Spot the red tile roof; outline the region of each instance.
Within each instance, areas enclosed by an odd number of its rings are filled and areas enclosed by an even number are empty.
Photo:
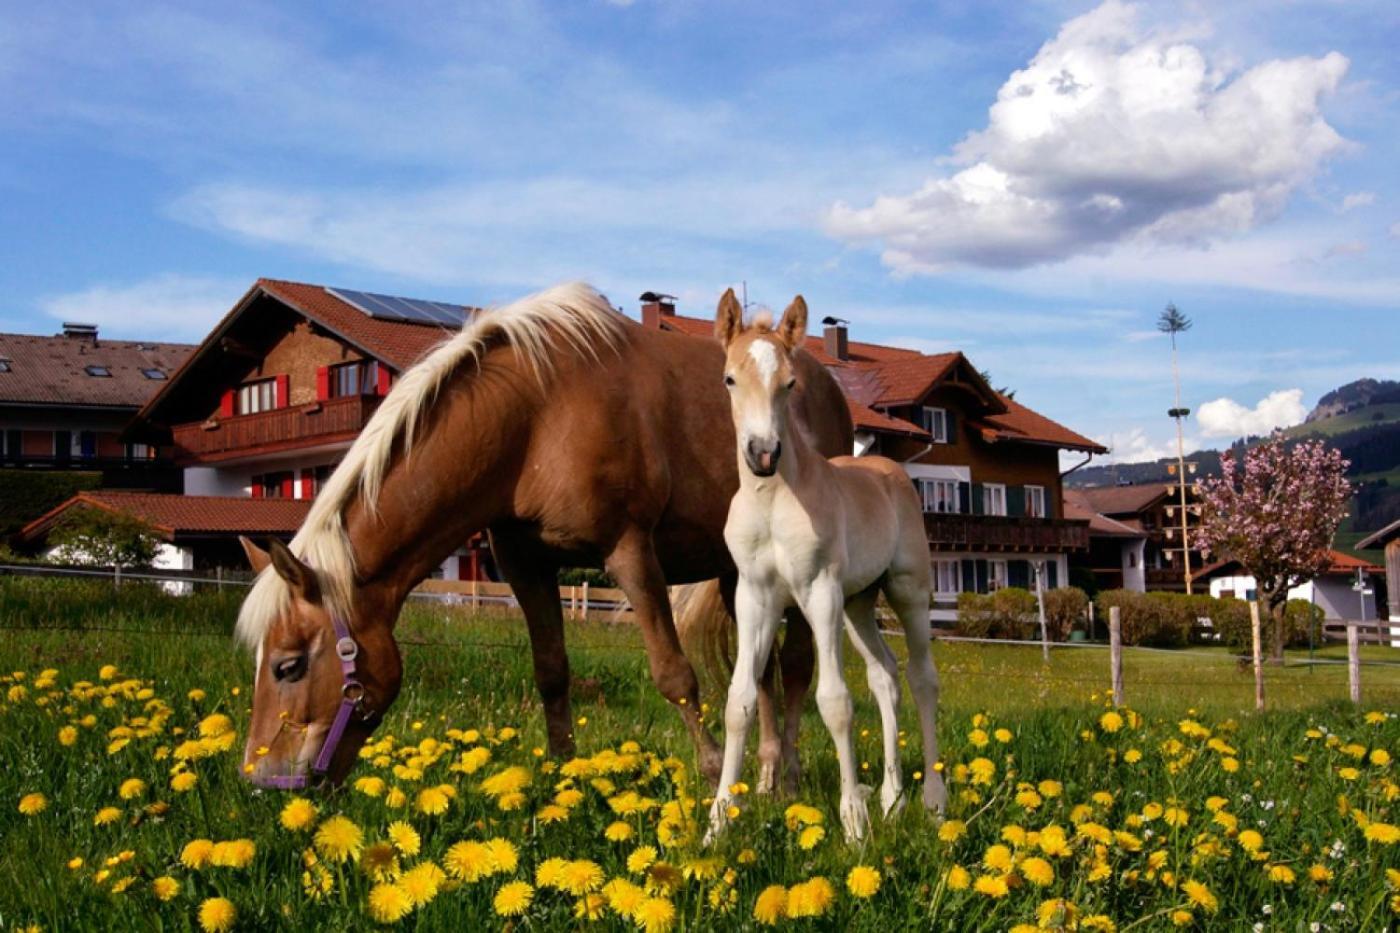
[[[166,541],[188,536],[245,534],[292,534],[299,528],[311,505],[310,500],[199,496],[95,490],[80,493],[25,526],[19,533],[21,540],[34,540],[44,535],[63,513],[74,507],[91,507],[136,517],[153,527]]]
[[[1064,518],[1089,521],[1090,535],[1108,537],[1131,538],[1142,538],[1146,536],[1140,525],[1125,523],[1109,517],[1095,510],[1080,489],[1064,489]]]
[[[1329,566],[1323,575],[1353,576],[1359,568],[1371,575],[1384,575],[1385,568],[1336,550],[1331,550]],[[1193,579],[1202,579],[1223,575],[1225,571],[1241,567],[1239,562],[1231,559],[1216,562],[1203,568],[1195,573]]]
[[[0,404],[79,406],[137,409],[158,391],[195,348],[186,344],[127,341],[75,337],[14,334],[0,334],[0,357],[7,371],[0,371]],[[111,376],[93,376],[86,369],[90,366],[102,366]],[[165,378],[148,378],[144,370],[159,370]]]
[[[1139,485],[1081,487],[1073,491],[1085,500],[1086,506],[1094,511],[1107,515],[1126,515],[1140,513],[1155,505],[1161,498],[1168,494],[1164,483],[1149,483]],[[1070,490],[1066,490],[1067,497]]]
[[[916,359],[923,356],[919,351],[908,349],[854,341],[849,341],[848,346],[848,357],[851,362],[868,362],[905,359]],[[707,337],[714,335],[714,321],[675,315],[667,315],[660,318],[663,327],[691,335]],[[825,365],[835,365],[843,362],[826,353],[823,338],[809,335],[805,341],[804,348]]]
[[[1001,399],[1007,407],[1006,413],[986,416],[982,419],[991,426],[996,440],[1022,441],[1053,445],[1061,448],[1106,453],[1106,447],[1040,414],[1012,399],[1003,395]]]
[[[932,439],[923,427],[903,419],[893,417],[861,404],[847,395],[847,402],[856,431],[872,431],[901,434],[919,438],[927,441]]]

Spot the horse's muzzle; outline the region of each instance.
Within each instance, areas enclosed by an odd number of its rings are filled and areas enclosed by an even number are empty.
[[[781,441],[775,441],[770,448],[765,444],[750,440],[745,447],[744,453],[746,463],[753,474],[760,477],[770,477],[776,473],[777,468],[782,449]]]

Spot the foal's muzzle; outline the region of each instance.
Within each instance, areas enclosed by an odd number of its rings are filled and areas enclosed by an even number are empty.
[[[744,449],[744,454],[746,463],[753,474],[760,477],[767,477],[775,475],[782,449],[780,441],[775,441],[770,445],[766,442],[757,441],[750,439]]]

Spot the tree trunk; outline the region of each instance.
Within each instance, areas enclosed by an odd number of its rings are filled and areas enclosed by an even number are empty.
[[[1273,637],[1269,653],[1270,662],[1280,666],[1284,664],[1284,648],[1287,640],[1286,623],[1286,602],[1287,590],[1260,586],[1261,606],[1266,612],[1268,617],[1272,622]]]

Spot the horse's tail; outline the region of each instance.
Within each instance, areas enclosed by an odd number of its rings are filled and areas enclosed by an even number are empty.
[[[730,643],[731,618],[722,597],[719,579],[672,587],[670,592],[677,632],[687,655],[720,684],[726,683],[733,666]]]

